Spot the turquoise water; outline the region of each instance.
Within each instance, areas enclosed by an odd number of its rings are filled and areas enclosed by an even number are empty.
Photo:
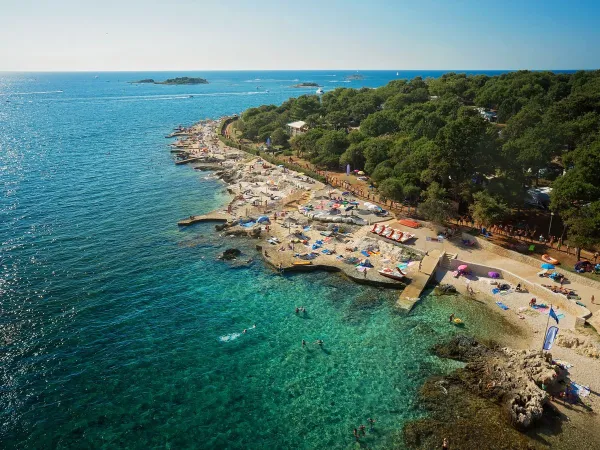
[[[343,78],[344,73],[275,73],[217,72],[204,74],[212,84],[197,86],[130,85],[127,81],[151,77],[159,79],[182,74],[11,74],[0,74],[0,309],[1,442],[4,448],[341,448],[353,446],[352,429],[374,416],[377,429],[364,440],[372,449],[400,445],[402,423],[423,413],[414,405],[416,391],[427,375],[449,370],[452,366],[429,355],[427,349],[443,336],[457,331],[445,322],[451,309],[474,323],[481,311],[455,299],[427,299],[408,316],[393,309],[395,294],[351,284],[337,276],[320,273],[282,277],[265,268],[259,260],[246,267],[233,268],[214,259],[226,246],[243,246],[247,256],[254,256],[253,245],[227,239],[220,245],[210,225],[178,229],[175,222],[180,218],[209,211],[228,201],[222,185],[193,170],[173,164],[164,136],[177,125],[233,113],[264,103],[279,103],[300,91],[288,87],[294,82]],[[350,86],[377,86],[395,78],[395,72],[374,72]],[[250,332],[225,342],[219,338],[241,332],[246,327]],[[293,310],[304,304],[308,316],[297,318]],[[326,341],[323,350],[311,343],[318,338]],[[493,332],[494,321],[478,327]]]

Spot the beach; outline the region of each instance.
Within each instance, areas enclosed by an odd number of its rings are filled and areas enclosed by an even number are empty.
[[[553,358],[568,366],[571,380],[589,388],[591,395],[585,397],[583,406],[571,406],[556,400],[551,403],[568,418],[561,433],[547,437],[549,443],[561,444],[579,434],[585,442],[593,442],[598,437],[593,429],[585,426],[590,420],[599,425],[595,411],[599,406],[597,393],[600,389],[596,374],[600,372],[597,332],[591,327],[582,325],[591,315],[590,310],[544,287],[546,279],[540,278],[534,262],[507,256],[485,243],[464,245],[467,235],[460,233],[448,239],[442,237],[443,228],[424,222],[416,229],[402,225],[397,219],[364,205],[365,201],[311,179],[305,175],[226,146],[217,140],[219,122],[201,123],[190,130],[190,135],[178,147],[192,148],[191,154],[206,161],[217,161],[222,169],[215,173],[227,183],[227,190],[233,197],[227,208],[212,213],[212,220],[217,214],[221,224],[215,232],[221,238],[236,235],[247,235],[253,239],[262,256],[275,270],[281,272],[322,270],[339,272],[355,282],[393,289],[398,298],[397,308],[407,308],[402,299],[403,290],[415,279],[421,277],[423,259],[436,255],[442,255],[432,279],[436,284],[452,285],[467,301],[480,302],[522,331],[514,336],[497,335],[497,342],[517,350],[541,350],[547,325],[557,325],[553,319],[548,322],[548,308],[542,305],[552,305],[559,319],[560,335],[551,350]],[[595,285],[581,283],[575,278],[568,286],[584,299],[589,299],[595,291]],[[475,270],[457,278],[456,266],[463,262]],[[390,239],[395,231],[415,236],[403,243]],[[380,274],[382,270],[406,275],[395,280]],[[502,271],[502,279],[489,278],[487,271]],[[387,237],[373,232],[386,228],[394,231]],[[520,283],[529,292],[516,292],[515,285]],[[501,292],[494,288],[500,284],[507,284],[509,288]],[[529,303],[534,296],[540,308],[532,308]],[[211,220],[210,214],[196,218]]]

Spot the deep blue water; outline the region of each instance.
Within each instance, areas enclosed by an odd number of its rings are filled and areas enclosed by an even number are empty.
[[[228,201],[222,185],[185,166],[174,166],[165,137],[175,126],[234,113],[265,103],[279,103],[299,93],[312,92],[289,87],[301,81],[315,81],[330,86],[379,86],[397,77],[391,72],[363,72],[365,80],[343,83],[344,72],[75,73],[0,74],[0,436],[3,448],[342,448],[352,446],[352,428],[375,416],[378,429],[364,440],[372,449],[400,445],[402,423],[423,413],[414,405],[416,390],[428,375],[451,368],[428,354],[427,349],[442,336],[453,332],[444,320],[451,309],[466,319],[480,314],[472,303],[468,306],[455,299],[427,299],[408,317],[393,310],[395,294],[353,285],[331,274],[276,276],[258,260],[246,268],[231,268],[214,257],[232,242],[218,243],[210,225],[178,230],[176,219],[213,210]],[[133,85],[127,82],[143,78],[163,79],[182,75],[207,77],[211,84],[192,86]],[[224,343],[218,339],[254,325],[257,329]],[[302,338],[310,342],[324,338],[325,349],[299,347]],[[295,306],[306,305],[309,315],[302,320],[292,313]],[[482,330],[495,330],[493,320],[477,318]],[[434,76],[442,72],[400,72],[400,76]],[[245,253],[254,255],[250,244]]]

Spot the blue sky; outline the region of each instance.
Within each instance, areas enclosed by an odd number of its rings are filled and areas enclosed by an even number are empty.
[[[274,69],[592,69],[600,68],[600,1],[522,1],[344,0],[253,0],[174,0],[170,2],[155,0],[0,0],[0,10],[3,18],[0,30],[0,70],[217,70]]]

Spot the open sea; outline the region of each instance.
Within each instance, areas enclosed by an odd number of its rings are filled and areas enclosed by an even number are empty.
[[[352,430],[372,416],[377,422],[362,442],[370,448],[402,448],[402,424],[425,414],[415,402],[419,387],[428,376],[450,371],[457,365],[430,355],[430,346],[457,330],[446,321],[451,311],[467,322],[467,331],[490,336],[502,330],[499,322],[476,303],[459,298],[427,296],[409,315],[393,308],[397,293],[351,284],[337,275],[318,273],[280,276],[265,267],[258,257],[249,266],[233,267],[214,258],[228,246],[241,247],[248,256],[255,256],[252,243],[226,238],[219,242],[211,224],[179,229],[176,220],[215,209],[230,200],[222,184],[187,166],[175,166],[165,136],[175,127],[239,112],[266,103],[278,104],[290,97],[314,91],[290,87],[305,80],[323,84],[326,91],[338,87],[378,87],[397,77],[438,76],[444,72],[361,72],[366,79],[348,82],[343,77],[353,72],[302,72],[84,73],[0,73],[0,447],[7,449],[100,448],[157,449],[169,448],[244,449],[334,449],[355,447]],[[160,80],[181,75],[206,77],[211,84],[190,86],[138,85],[127,82],[144,78]],[[305,305],[307,317],[295,316],[294,307]],[[326,341],[323,350],[312,344],[317,338]],[[302,338],[310,344],[301,349]]]

